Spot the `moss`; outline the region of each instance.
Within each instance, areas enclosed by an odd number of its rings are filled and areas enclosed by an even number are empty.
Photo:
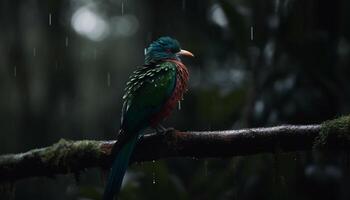
[[[322,148],[337,145],[341,145],[339,146],[345,145],[350,143],[350,115],[346,116],[344,116],[333,120],[325,121],[325,122],[321,124],[321,129],[319,134],[316,138],[314,142],[314,148]]]
[[[47,148],[46,150],[42,152],[41,159],[42,157],[42,162],[47,163],[55,168],[65,169],[64,171],[70,172],[80,165],[81,157],[86,158],[86,155],[97,158],[102,154],[99,147],[99,143],[96,141],[91,141],[85,140],[76,142],[62,139],[56,143],[52,146]]]
[[[58,166],[63,164],[61,161],[65,158],[69,151],[69,146],[70,146],[72,142],[64,139],[60,139],[59,142],[56,143],[50,147],[47,148],[45,152],[44,150],[41,157],[43,162],[47,163],[49,162],[54,165]]]
[[[91,157],[95,157],[96,158],[101,156],[102,152],[100,147],[100,143],[97,141],[83,140],[81,141],[80,141],[73,143],[72,148],[70,153],[75,155],[82,154],[87,154]]]

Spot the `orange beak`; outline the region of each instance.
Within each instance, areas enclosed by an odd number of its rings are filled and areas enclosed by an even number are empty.
[[[186,50],[182,50],[176,54],[179,54],[177,55],[185,56],[194,57],[194,55],[190,52]]]

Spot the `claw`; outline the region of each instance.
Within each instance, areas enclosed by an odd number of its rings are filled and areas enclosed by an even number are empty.
[[[172,131],[175,129],[173,128],[166,128],[160,124],[159,123],[155,129],[157,134],[164,134],[170,131]]]
[[[167,129],[163,126],[160,124],[158,124],[156,128],[157,133],[166,132]]]

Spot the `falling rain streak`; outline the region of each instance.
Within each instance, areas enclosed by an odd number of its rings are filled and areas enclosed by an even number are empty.
[[[97,57],[97,50],[95,48],[94,53],[94,58],[96,61]]]
[[[178,110],[181,110],[181,101],[178,101]]]
[[[152,175],[153,179],[152,177],[152,184],[156,184],[155,176],[155,172],[153,172]]]
[[[17,75],[17,70],[15,65],[14,67],[14,77],[18,76]]]
[[[121,5],[121,14],[123,17],[124,13],[124,2],[122,2]]]
[[[65,39],[65,45],[67,48],[69,44],[69,40],[67,36]]]
[[[49,26],[51,26],[52,22],[52,15],[53,14],[49,13]]]
[[[110,72],[108,72],[107,75],[107,86],[110,87],[111,81]]]
[[[182,10],[185,11],[186,9],[186,0],[182,0]]]
[[[33,48],[33,55],[35,58],[36,54],[36,48]]]
[[[153,170],[152,175],[152,184],[156,184],[155,172]],[[152,161],[153,165],[153,169],[155,165],[155,160]]]
[[[251,25],[250,30],[250,40],[252,40],[253,42],[254,38],[254,29]]]
[[[253,42],[254,38],[254,29],[252,25],[250,28],[250,38]]]

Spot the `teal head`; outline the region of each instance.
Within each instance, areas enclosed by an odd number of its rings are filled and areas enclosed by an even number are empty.
[[[164,60],[169,59],[171,59],[180,60],[180,56],[184,55],[185,56],[189,56],[193,57],[193,55],[191,52],[184,50],[181,49],[178,41],[170,37],[166,36],[167,37],[161,37],[157,40],[151,43],[145,52],[145,64],[157,63]]]

